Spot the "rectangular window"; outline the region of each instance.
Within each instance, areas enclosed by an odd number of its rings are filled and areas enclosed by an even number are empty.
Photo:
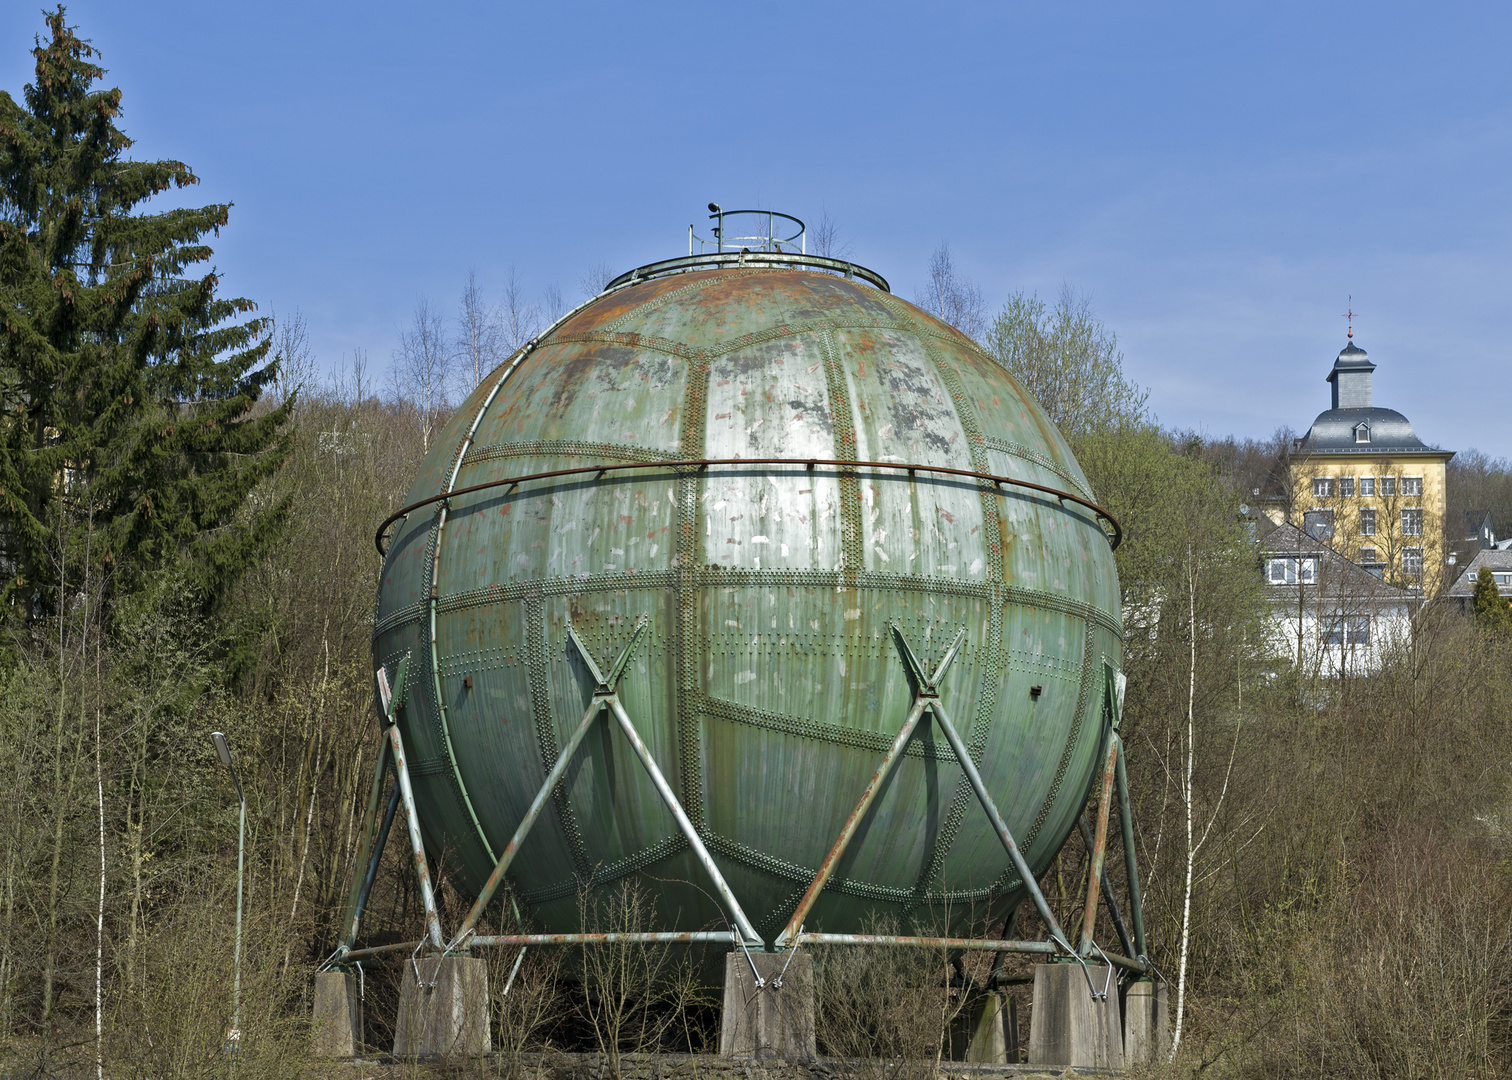
[[[1352,477],[1339,478],[1339,494],[1343,497],[1353,497],[1355,493],[1355,479]]]
[[[1370,645],[1370,622],[1368,616],[1347,616],[1342,613],[1332,615],[1322,634],[1323,643],[1327,645]]]
[[[1397,479],[1394,477],[1382,477],[1380,481],[1380,492],[1382,496],[1394,496],[1397,492]]]
[[[1512,574],[1494,574],[1493,577],[1495,581],[1498,585],[1507,585],[1512,584]]]
[[[1361,547],[1359,553],[1359,563],[1373,563],[1377,562],[1377,550],[1372,547]]]
[[[1402,531],[1404,536],[1421,536],[1423,527],[1423,511],[1419,509],[1406,509],[1401,512],[1402,522]]]
[[[1403,548],[1402,557],[1402,570],[1405,575],[1412,576],[1420,576],[1423,571],[1423,548]]]
[[[1298,561],[1294,558],[1272,558],[1267,561],[1267,580],[1272,584],[1298,584]],[[1316,582],[1317,560],[1313,558],[1306,558],[1301,561],[1301,579],[1303,584],[1312,584]]]
[[[1359,479],[1359,492],[1362,497],[1371,497],[1375,495],[1375,478],[1371,477],[1363,477]]]
[[[1304,513],[1304,529],[1307,534],[1317,540],[1326,542],[1332,539],[1334,523],[1334,515],[1332,510],[1317,510]]]
[[[1314,497],[1329,497],[1333,495],[1333,479],[1324,477],[1313,478],[1313,493]]]
[[[1360,534],[1366,536],[1372,536],[1376,534],[1376,511],[1373,507],[1360,510]]]
[[[1422,496],[1422,477],[1403,477],[1401,484],[1401,494],[1404,496]]]

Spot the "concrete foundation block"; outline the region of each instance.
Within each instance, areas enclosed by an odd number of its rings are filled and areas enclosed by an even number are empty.
[[[316,973],[315,978],[312,1024],[312,1052],[314,1056],[336,1058],[355,1057],[361,1049],[362,1021],[359,983],[356,974],[333,970]]]
[[[1125,992],[1124,1011],[1124,1052],[1126,1064],[1135,1064],[1163,1060],[1170,1050],[1170,1038],[1167,985],[1148,979],[1141,979],[1128,985]]]
[[[988,993],[978,995],[969,1002],[952,1026],[950,1059],[954,1061],[981,1064],[1017,1064],[1019,1060],[1017,1009],[1016,1001],[1010,994]]]
[[[1086,974],[1079,963],[1035,965],[1029,1053],[1029,1064],[1122,1069],[1124,1064],[1122,1028],[1119,1006],[1118,982],[1115,975],[1109,983],[1110,968],[1102,965],[1087,965]],[[1089,990],[1087,974],[1099,994],[1108,985],[1107,1000],[1095,1000]]]
[[[724,1002],[719,1055],[729,1057],[773,1057],[788,1060],[812,1060],[816,1055],[812,961],[808,954],[745,952],[737,950],[726,956]],[[752,965],[765,984],[758,987]]]
[[[483,958],[451,956],[418,961],[420,980],[416,981],[414,964],[406,963],[401,985],[394,1051],[398,1058],[478,1056],[490,1052],[489,999],[486,962]]]

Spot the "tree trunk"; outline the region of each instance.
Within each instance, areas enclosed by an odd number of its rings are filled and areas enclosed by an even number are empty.
[[[80,754],[82,750],[83,732],[78,731],[66,782],[64,776],[65,718],[61,707],[57,718],[58,730],[53,790],[56,804],[52,835],[52,848],[48,884],[47,929],[44,963],[41,1019],[44,1023],[52,1017],[55,1004],[55,991],[58,951],[58,926],[60,914],[62,855],[68,815],[78,777]]]
[[[1183,1032],[1186,979],[1189,955],[1193,878],[1196,850],[1193,832],[1193,780],[1195,752],[1195,722],[1194,717],[1197,629],[1195,623],[1196,577],[1189,550],[1188,575],[1190,651],[1186,749],[1184,767],[1183,793],[1185,808],[1185,832],[1186,842],[1182,924],[1179,956],[1176,1013],[1171,1052],[1172,1061],[1178,1052]],[[1298,573],[1300,589],[1300,559]]]

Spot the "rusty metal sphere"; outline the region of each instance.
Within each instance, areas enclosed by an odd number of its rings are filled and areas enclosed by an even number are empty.
[[[574,644],[569,625],[604,672],[646,622],[618,689],[624,708],[755,927],[769,942],[787,921],[914,701],[900,637],[931,667],[965,633],[939,693],[1035,873],[1047,866],[1075,826],[1101,753],[1104,666],[1121,662],[1119,595],[1108,530],[1088,506],[1096,500],[1065,441],[1017,381],[965,336],[873,283],[800,264],[740,265],[728,256],[720,266],[632,276],[572,314],[482,382],[439,435],[404,503],[420,503],[390,529],[373,638],[375,660],[391,674],[410,655],[401,727],[429,852],[462,891],[479,889],[593,698],[597,678]],[[807,920],[810,931],[858,932],[876,918],[956,930],[1011,910],[1024,890],[943,739],[922,723]],[[727,914],[629,745],[608,718],[584,742],[508,875],[515,896],[545,930],[577,930],[580,893],[635,875],[654,893],[664,928],[718,929]]]

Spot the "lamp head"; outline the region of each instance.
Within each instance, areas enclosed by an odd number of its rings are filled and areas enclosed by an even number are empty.
[[[722,212],[720,205],[712,202],[709,202],[708,207],[711,214],[718,214]]]
[[[231,750],[226,736],[221,731],[214,731],[211,735],[214,744],[221,761],[229,770],[233,767]]]

